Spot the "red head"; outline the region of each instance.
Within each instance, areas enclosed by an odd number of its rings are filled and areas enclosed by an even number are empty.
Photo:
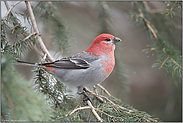
[[[101,34],[95,38],[95,39],[91,45],[86,51],[92,53],[94,55],[100,56],[101,55],[105,53],[107,54],[108,53],[112,51],[113,53],[115,49],[115,44],[120,41],[122,40],[118,38],[113,36],[114,35],[108,34],[104,34],[106,33],[102,34]]]

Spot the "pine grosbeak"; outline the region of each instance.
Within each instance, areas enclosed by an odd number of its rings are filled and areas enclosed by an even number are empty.
[[[68,87],[71,88],[77,87],[78,88],[78,92],[79,94],[83,94],[87,97],[88,97],[85,92],[85,88],[83,87],[91,86],[95,85],[103,81],[109,76],[113,69],[115,65],[115,61],[114,52],[116,43],[121,41],[121,39],[113,36],[114,35],[108,34],[99,34],[101,35],[97,36],[91,45],[88,49],[70,57],[63,58],[59,60],[54,61],[54,62],[38,64],[36,63],[32,63],[21,61],[17,61],[23,65],[36,66],[41,66],[48,72],[54,75],[62,82]]]

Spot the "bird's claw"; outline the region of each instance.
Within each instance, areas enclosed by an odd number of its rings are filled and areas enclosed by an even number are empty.
[[[92,100],[88,95],[84,97],[86,98],[83,99],[83,102],[86,102],[88,99],[92,104]]]
[[[84,97],[83,102],[86,102],[88,99],[92,104],[92,99],[87,95],[85,87],[84,89],[83,87],[82,92],[78,92],[78,94],[83,94],[85,98]]]

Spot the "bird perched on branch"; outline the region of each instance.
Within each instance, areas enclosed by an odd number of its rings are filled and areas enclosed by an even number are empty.
[[[88,49],[70,57],[63,58],[59,60],[54,61],[54,62],[38,64],[39,63],[33,63],[21,61],[16,61],[22,65],[26,65],[38,67],[40,66],[44,68],[47,72],[54,75],[69,88],[78,88],[78,92],[79,94],[83,94],[86,98],[87,99],[91,100],[86,93],[85,87],[95,85],[105,80],[111,73],[115,65],[115,61],[114,52],[116,44],[117,43],[121,41],[121,39],[110,34],[99,34],[94,40],[91,45]]]

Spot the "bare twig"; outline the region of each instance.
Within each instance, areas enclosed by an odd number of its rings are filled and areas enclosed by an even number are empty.
[[[102,111],[98,110],[96,110],[107,116],[111,118],[112,119],[113,119],[118,122],[121,122],[117,120],[112,116]]]
[[[106,97],[102,95],[97,95],[92,92],[92,91],[85,87],[87,92],[88,92],[92,95],[96,97],[98,97],[103,98],[109,102],[113,105],[116,106],[118,104],[116,104],[110,100]],[[123,107],[118,105],[118,107],[120,107],[122,109],[127,110],[127,109]]]
[[[86,91],[90,93],[90,94],[94,96],[99,100],[104,103],[106,102],[97,94],[95,94],[90,90],[86,87],[85,86]]]
[[[178,64],[174,59],[169,56],[163,48],[162,51],[167,55],[167,58],[165,60],[167,59],[167,60],[169,59],[172,60],[179,68],[182,69],[181,65]],[[162,65],[161,65],[161,68],[162,68]],[[166,62],[166,61],[163,61]],[[162,63],[163,64],[163,63]]]
[[[101,118],[97,113],[95,110],[95,109],[89,100],[87,100],[87,102],[92,112],[98,120],[99,122],[103,122]]]
[[[87,102],[88,106],[76,108],[68,115],[71,115],[77,111],[85,109],[90,109],[95,116],[98,120],[99,122],[103,122],[101,118],[97,113],[95,110],[95,109],[89,100],[87,100]]]
[[[88,106],[84,106],[86,107],[80,107],[73,110],[69,115],[71,115],[77,111],[85,109],[90,109],[92,107]]]
[[[147,26],[150,30],[156,39],[157,37],[157,36],[156,32],[153,28],[148,20],[146,19],[141,11],[142,10],[138,8],[138,10],[140,13],[141,14],[137,15],[137,17],[141,17]]]
[[[154,50],[159,49],[159,47],[155,47],[150,49],[151,51]]]
[[[31,33],[29,36],[28,36],[23,39],[22,41],[24,41],[28,39],[33,35],[36,35],[36,32]]]
[[[166,18],[168,16],[171,11],[172,11],[174,7],[177,3],[179,1],[176,1],[172,6],[171,8],[166,15]]]
[[[9,9],[9,7],[7,1],[4,1],[5,5],[7,9],[8,11]]]
[[[40,32],[39,34],[39,29],[38,29],[36,21],[34,16],[33,11],[31,7],[31,5],[29,1],[25,1],[29,15],[31,20],[34,31],[38,34],[37,40],[38,39],[40,46],[40,47],[44,54],[47,54],[47,57],[49,61],[53,62],[54,60],[48,51],[45,45],[44,44],[42,39],[40,35],[39,36]]]
[[[170,57],[168,55],[167,57],[163,62],[160,67],[162,70],[162,68],[164,64]]]
[[[98,84],[96,85],[103,90],[107,95],[111,96],[111,95],[102,85]]]
[[[4,1],[7,8],[8,10],[8,11],[2,20],[2,24],[8,15],[11,11],[16,5],[19,4],[21,1],[19,1],[12,5],[11,8],[8,7],[8,5],[6,1]],[[9,8],[9,9],[8,9]]]

